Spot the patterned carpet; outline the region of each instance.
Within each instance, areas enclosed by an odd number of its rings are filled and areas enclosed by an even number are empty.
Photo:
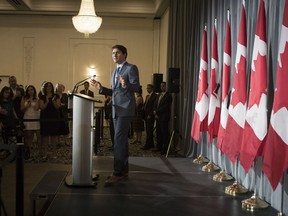
[[[30,152],[31,155],[29,160],[26,160],[26,162],[31,163],[40,163],[47,162],[65,164],[71,164],[72,162],[72,138],[70,138],[60,137],[59,142],[57,146],[57,158],[53,158],[48,156],[51,155],[51,148],[49,152],[48,150],[48,155],[47,159],[43,160],[40,156],[38,147],[35,145],[32,146]],[[142,143],[140,144],[131,144],[133,141],[133,139],[129,139],[129,155],[131,156],[154,157],[159,157],[160,153],[159,152],[155,152],[151,150],[142,150],[141,147],[143,147],[145,142],[145,132],[143,132],[142,137]],[[103,136],[100,141],[100,145],[98,148],[97,155],[100,156],[113,156],[113,150],[111,147],[112,145],[111,141],[108,127],[104,127],[103,134]]]

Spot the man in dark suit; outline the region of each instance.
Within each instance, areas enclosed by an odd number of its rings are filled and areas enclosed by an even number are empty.
[[[153,113],[155,117],[156,121],[156,127],[157,147],[156,151],[161,151],[162,154],[166,154],[168,148],[169,142],[169,124],[171,112],[172,98],[171,94],[166,91],[166,82],[162,82],[161,85],[161,92],[158,96],[154,105],[154,109]]]
[[[141,149],[146,150],[154,147],[153,131],[154,127],[155,119],[153,112],[154,104],[157,97],[157,96],[153,90],[153,86],[152,84],[148,84],[146,89],[147,89],[148,94],[146,97],[144,104],[145,123],[146,127],[146,142],[143,148]]]
[[[94,92],[90,90],[89,89],[89,82],[87,81],[85,82],[84,83],[84,89],[79,92],[82,94],[84,94],[91,97],[94,97]]]
[[[14,106],[14,109],[18,118],[18,119],[22,120],[23,118],[24,113],[21,110],[21,102],[22,98],[25,94],[25,90],[24,90],[23,86],[17,84],[17,80],[15,76],[10,76],[9,78],[10,96],[12,97]]]
[[[108,177],[105,182],[105,186],[111,186],[128,177],[128,135],[131,122],[135,114],[136,105],[135,94],[139,89],[139,74],[138,69],[136,65],[130,64],[126,61],[127,55],[127,48],[121,45],[116,45],[112,47],[112,57],[113,61],[117,64],[117,68],[112,72],[111,80],[111,84],[112,88],[110,89],[102,86],[100,82],[93,80],[90,81],[91,85],[99,89],[100,94],[108,95],[112,96],[112,114],[114,129],[114,171],[112,175]]]

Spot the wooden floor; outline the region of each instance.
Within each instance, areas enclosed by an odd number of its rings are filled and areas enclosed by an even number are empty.
[[[54,199],[46,211],[46,216],[77,216],[81,215],[90,216],[94,215],[109,216],[155,216],[181,215],[206,216],[213,216],[217,215],[222,216],[252,216],[273,216],[277,215],[277,211],[270,207],[256,211],[252,213],[242,209],[241,201],[251,197],[251,193],[234,197],[224,193],[225,187],[230,185],[234,182],[225,182],[221,183],[213,181],[212,178],[215,172],[211,173],[201,171],[202,165],[194,164],[191,159],[183,158],[139,157],[130,157],[129,161],[130,165],[129,179],[109,188],[104,187],[104,182],[107,176],[111,173],[113,161],[112,157],[97,156],[93,160],[93,173],[101,175],[96,187],[68,187],[63,181]]]

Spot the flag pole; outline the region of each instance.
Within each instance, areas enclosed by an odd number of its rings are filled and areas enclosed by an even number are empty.
[[[221,160],[224,160],[224,156],[223,156],[221,151],[219,147],[218,149],[220,161],[219,166],[220,166],[222,170],[218,173],[213,176],[213,180],[217,182],[228,181],[232,180],[234,178],[230,175],[229,175],[226,173],[223,165],[225,163]],[[226,34],[224,52],[224,57],[222,58],[225,58],[225,52],[227,46],[229,51],[229,47],[231,49],[230,36],[231,36],[230,27],[230,9],[227,9],[227,17]],[[222,85],[222,96],[223,98],[226,93],[230,94],[229,93],[225,91],[225,87],[223,87],[224,82],[226,84],[225,80],[223,78]],[[229,74],[230,72],[230,57],[229,59]],[[228,101],[226,105],[227,107],[228,105]],[[224,75],[224,70],[223,72],[223,77]],[[224,90],[224,94],[223,93],[223,88]],[[221,110],[221,114],[222,116],[222,112]],[[222,101],[222,105],[223,106],[223,103]],[[225,62],[224,64],[226,64]],[[224,108],[222,107],[222,109]],[[220,123],[221,125],[221,122]]]
[[[217,117],[217,110],[216,112],[217,106],[217,101],[219,101],[218,92],[220,86],[221,85],[217,83],[216,79],[216,75],[218,75],[218,55],[217,34],[217,18],[215,17],[214,21],[213,34],[212,43],[211,64],[210,73],[211,71],[210,78],[210,90],[209,101],[208,110],[209,108],[208,115],[208,143],[207,141],[210,160],[207,165],[206,165],[202,167],[202,171],[206,172],[210,172],[215,171],[221,169],[213,163],[213,152],[212,154],[213,146],[213,138],[215,137],[214,132],[215,134],[217,122],[214,121]],[[215,102],[214,100],[215,97]],[[215,113],[213,114],[210,113]]]
[[[239,153],[238,156],[236,160],[234,165],[235,167],[235,180],[234,182],[231,186],[227,186],[225,189],[225,193],[229,195],[235,196],[239,194],[243,194],[248,192],[248,189],[247,189],[238,182],[238,169],[239,157]],[[238,42],[236,43],[240,43],[239,42],[240,35],[241,36],[246,38],[246,18],[245,5],[245,0],[243,0],[242,5],[241,13],[240,18],[238,38]],[[244,56],[243,57],[246,59],[246,51],[245,52]],[[245,44],[241,44],[245,46],[246,49],[246,41],[245,39]],[[236,56],[238,55],[238,51],[237,49]],[[246,60],[245,61],[245,68],[246,66]],[[245,95],[245,101],[246,99],[246,93]],[[245,89],[246,87],[246,83],[245,84]],[[244,34],[239,34],[242,33]],[[235,70],[234,73],[235,75]],[[234,80],[235,82],[235,77]],[[245,28],[244,26],[245,24]],[[244,29],[245,31],[243,31]],[[244,81],[246,82],[246,80]],[[235,67],[236,69],[236,66]],[[246,74],[246,71],[245,72]]]
[[[254,191],[253,195],[249,198],[241,201],[242,203],[242,208],[252,212],[256,209],[261,209],[266,208],[270,205],[268,203],[261,199],[259,197],[257,194],[257,186],[256,182],[257,172],[256,160],[254,160],[253,164],[254,172],[255,170],[254,188],[255,188]],[[261,182],[263,178],[262,177],[262,171],[261,174]],[[259,184],[262,185],[263,187],[263,184]]]
[[[198,142],[198,144],[202,145],[200,147],[200,154],[197,158],[193,160],[193,163],[200,164],[204,163],[208,163],[210,161],[202,155],[203,151],[203,139],[202,139],[201,139],[201,143]],[[205,62],[202,59],[202,55],[205,55],[206,57],[207,53],[205,51],[204,47],[207,46],[207,26],[205,22],[204,29],[203,40],[202,41],[202,49],[201,54],[200,69],[202,65],[201,61],[202,62]],[[203,137],[203,133],[201,133],[201,128],[199,132],[201,137],[202,138]],[[207,57],[205,59],[207,65],[208,60],[206,59]],[[199,89],[198,87],[198,91],[199,93]],[[206,41],[204,44],[205,39]],[[205,36],[206,34],[206,37],[204,37]],[[195,115],[194,118],[195,120]],[[207,49],[206,51],[207,52]],[[200,74],[199,75],[200,77]],[[199,83],[198,84],[199,86]],[[194,123],[194,120],[193,121]],[[193,129],[193,126],[192,127]]]

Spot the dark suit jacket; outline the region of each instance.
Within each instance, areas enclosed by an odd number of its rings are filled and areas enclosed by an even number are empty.
[[[153,116],[154,105],[157,98],[157,96],[153,91],[150,96],[148,101],[145,100],[144,106],[145,118],[147,118],[147,116]]]
[[[137,66],[126,62],[122,67],[119,73],[126,81],[126,85],[124,88],[118,80],[117,80],[115,84],[116,72],[116,68],[112,73],[111,80],[111,84],[112,88],[111,89],[103,87],[102,88],[99,92],[100,94],[113,96],[112,97],[112,117],[115,118],[115,116],[123,117],[134,116],[135,116],[136,102],[135,98],[135,94],[139,89],[139,72]]]
[[[166,92],[163,96],[158,106],[158,102],[160,94],[158,95],[154,105],[154,111],[155,109],[157,116],[158,114],[158,120],[161,121],[168,121],[170,120],[171,110],[172,101],[172,97],[170,93]]]
[[[93,97],[94,97],[94,92],[90,90],[88,90],[88,96]],[[85,92],[85,89],[84,89],[80,91],[81,94],[85,94],[86,96]]]

